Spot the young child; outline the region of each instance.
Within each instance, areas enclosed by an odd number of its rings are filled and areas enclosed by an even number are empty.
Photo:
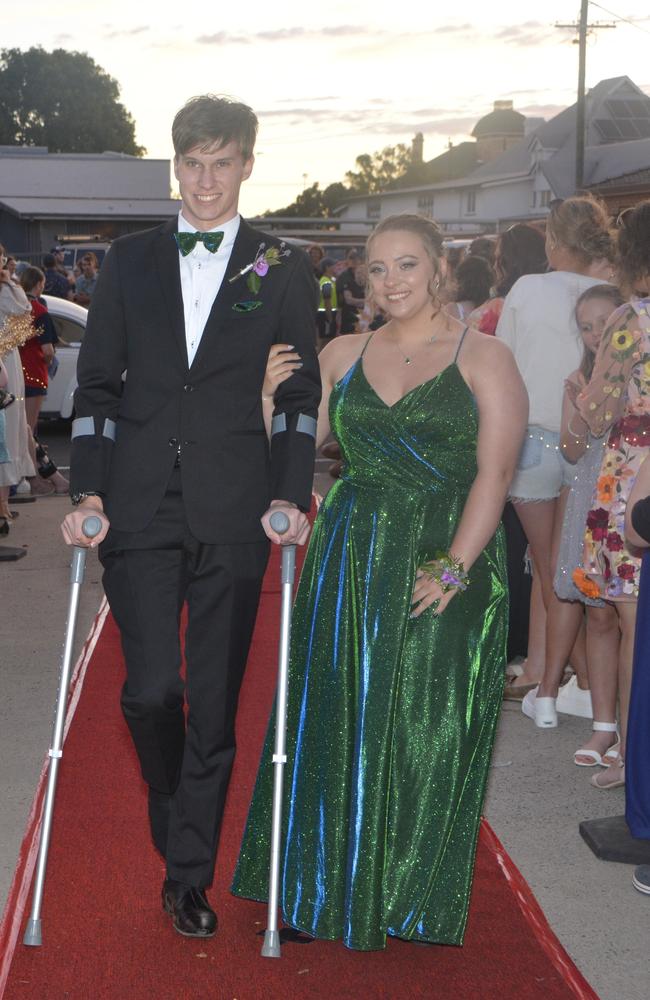
[[[574,754],[575,763],[582,767],[594,767],[598,764],[610,764],[605,752],[615,752],[616,736],[616,667],[619,637],[616,614],[611,607],[598,597],[598,587],[591,596],[578,589],[574,581],[574,573],[581,572],[585,526],[600,469],[604,440],[591,437],[576,408],[576,397],[590,379],[596,353],[609,316],[623,302],[620,293],[613,285],[595,285],[582,293],[576,304],[576,321],[585,347],[581,365],[566,380],[562,409],[560,445],[563,456],[570,465],[570,484],[563,488],[558,502],[564,507],[553,588],[559,600],[552,604],[547,621],[547,654],[544,678],[538,689],[528,693],[522,703],[522,711],[539,724],[557,725],[556,702],[560,681],[574,644],[585,627],[585,605],[587,610],[585,643],[594,722],[592,738]]]

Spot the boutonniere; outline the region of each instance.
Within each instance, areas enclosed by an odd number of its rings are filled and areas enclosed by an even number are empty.
[[[281,242],[280,247],[274,246],[267,249],[265,244],[261,242],[253,261],[242,268],[239,272],[229,279],[229,284],[246,275],[246,285],[253,296],[258,296],[262,286],[262,280],[267,274],[270,268],[282,264],[282,258],[290,256],[291,250],[287,248],[285,243]],[[232,308],[238,312],[249,312],[261,307],[263,303],[258,298],[235,303]]]

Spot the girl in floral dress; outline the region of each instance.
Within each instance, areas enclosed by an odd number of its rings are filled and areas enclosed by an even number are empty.
[[[624,785],[624,750],[630,691],[639,578],[641,562],[637,550],[625,542],[625,513],[628,499],[638,471],[650,448],[650,204],[649,200],[625,215],[619,239],[621,285],[630,300],[613,313],[602,340],[591,380],[577,400],[578,412],[592,434],[599,437],[609,431],[602,464],[586,526],[584,571],[575,573],[575,583],[586,593],[593,593],[595,584],[600,596],[613,603],[618,613],[621,636],[618,671],[621,738],[619,755],[607,769],[593,778],[592,783],[601,789]]]

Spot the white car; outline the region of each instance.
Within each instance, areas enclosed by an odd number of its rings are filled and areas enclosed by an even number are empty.
[[[42,405],[41,416],[48,418],[57,418],[70,419],[73,414],[73,398],[77,385],[76,369],[79,350],[85,331],[88,310],[73,302],[56,297],[45,295],[43,297],[57,332],[59,342],[56,346],[56,358],[59,366],[54,376],[50,375],[48,390]]]

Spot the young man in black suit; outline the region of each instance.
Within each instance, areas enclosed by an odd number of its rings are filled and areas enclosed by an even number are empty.
[[[157,228],[117,239],[105,259],[93,298],[79,360],[70,477],[74,510],[64,519],[63,534],[69,544],[88,544],[80,529],[85,516],[97,512],[101,518],[100,550],[106,594],[120,630],[127,671],[121,702],[148,786],[151,836],[168,864],[162,901],[178,932],[192,936],[213,935],[218,921],[204,891],[212,882],[220,826],[235,749],[235,713],[271,540],[281,542],[269,523],[274,508],[286,511],[291,527],[281,541],[303,543],[307,536],[320,386],[312,325],[318,291],[306,256],[272,237],[255,231],[237,214],[240,185],[251,174],[257,119],[248,106],[210,95],[192,99],[177,113],[172,130],[182,207],[178,218]],[[275,342],[291,343],[301,355],[302,368],[278,387],[270,447],[264,428],[261,394],[269,347]],[[185,641],[186,683],[181,679],[180,614],[186,602],[188,619]]]

